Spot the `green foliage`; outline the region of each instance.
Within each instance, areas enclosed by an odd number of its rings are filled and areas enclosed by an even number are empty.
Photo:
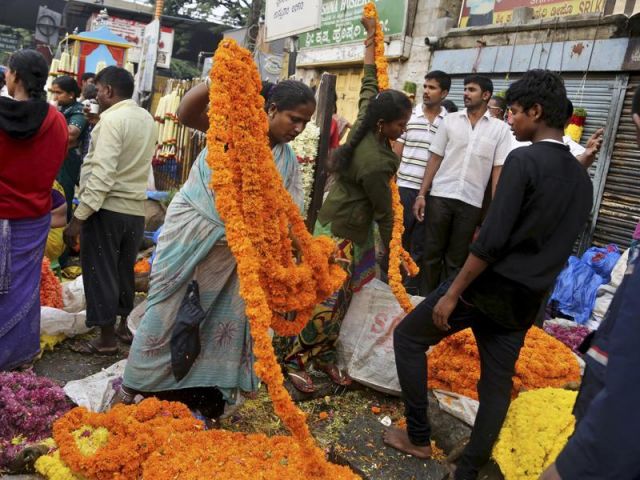
[[[185,16],[199,20],[220,21],[233,26],[243,26],[251,8],[251,0],[165,0],[164,11],[165,14],[175,16]],[[224,10],[221,17],[213,13],[217,9]]]
[[[185,60],[178,59],[174,57],[171,61],[171,78],[187,79],[196,78],[200,77],[201,72],[194,63],[189,61]]]

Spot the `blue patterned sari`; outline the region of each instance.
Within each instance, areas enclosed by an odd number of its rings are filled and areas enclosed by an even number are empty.
[[[216,209],[215,193],[209,187],[211,171],[206,162],[206,148],[196,160],[186,183],[173,199],[169,207],[153,264],[147,308],[132,344],[124,376],[124,386],[143,393],[203,387],[218,387],[228,401],[236,390],[251,392],[258,388],[258,380],[253,370],[254,359],[248,321],[245,314],[245,306],[238,290],[239,285],[235,260],[226,242],[224,225]],[[209,314],[200,326],[201,352],[187,375],[177,383],[171,371],[170,341],[177,312],[189,282],[194,279],[198,281],[202,307]],[[297,158],[288,144],[278,144],[273,149],[273,155],[285,187],[298,205],[302,204],[303,193]]]

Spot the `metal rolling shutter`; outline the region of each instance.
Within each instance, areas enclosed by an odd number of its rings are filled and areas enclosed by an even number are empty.
[[[563,75],[569,99],[573,102],[574,106],[585,108],[588,114],[581,142],[584,144],[587,140],[598,128],[605,127],[609,118],[612,104],[612,96],[616,82],[616,75],[594,75],[588,76],[582,89],[583,81],[582,77]],[[452,86],[448,98],[456,103],[459,109],[464,108],[463,97],[464,86],[462,77],[453,78]],[[518,79],[520,75],[511,75],[509,79],[505,79],[504,76],[496,77],[490,77],[494,85],[494,93],[508,90],[510,83]],[[594,177],[596,161],[591,170],[592,177]]]
[[[636,90],[640,85],[640,76],[632,76],[630,80],[625,94],[623,107],[616,134],[609,166],[605,179],[603,193],[597,215],[594,220],[593,233],[593,243],[599,245],[615,243],[624,248],[628,247],[634,230],[640,218],[640,149],[637,144],[635,128],[631,116],[631,101]]]

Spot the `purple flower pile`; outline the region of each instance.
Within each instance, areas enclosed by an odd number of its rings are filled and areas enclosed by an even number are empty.
[[[53,422],[70,409],[72,405],[67,399],[62,388],[49,379],[37,376],[31,372],[26,373],[16,372],[0,372],[0,468],[6,466],[27,444],[35,442],[51,436]]]
[[[578,348],[591,330],[584,326],[576,324],[574,325],[566,325],[554,324],[546,322],[544,326],[545,331],[563,343],[577,353],[578,353]]]

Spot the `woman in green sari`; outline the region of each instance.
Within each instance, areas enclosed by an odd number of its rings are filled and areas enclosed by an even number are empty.
[[[72,202],[74,197],[75,187],[79,182],[82,159],[81,153],[84,142],[88,141],[87,136],[87,121],[83,113],[83,105],[77,100],[81,92],[76,80],[69,76],[60,76],[53,81],[51,92],[56,103],[67,121],[69,136],[69,147],[67,156],[57,176],[57,180],[63,188],[67,205],[67,220],[70,220],[73,213],[72,208]]]

